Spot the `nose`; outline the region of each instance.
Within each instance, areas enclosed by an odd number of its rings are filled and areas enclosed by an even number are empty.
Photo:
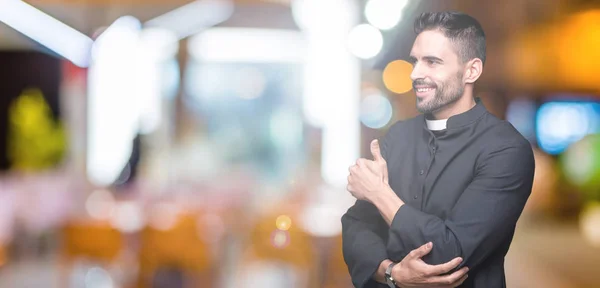
[[[418,62],[414,64],[413,65],[413,69],[410,75],[412,81],[419,79],[425,78],[423,74],[423,72],[421,68],[420,69],[421,65],[420,66]]]

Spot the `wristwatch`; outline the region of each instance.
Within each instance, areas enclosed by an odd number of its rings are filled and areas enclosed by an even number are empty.
[[[385,278],[387,285],[391,288],[397,288],[396,282],[393,278],[391,274],[392,273],[392,269],[397,263],[392,262],[387,268],[385,272]]]

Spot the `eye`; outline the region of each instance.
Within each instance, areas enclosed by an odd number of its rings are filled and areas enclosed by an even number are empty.
[[[431,66],[432,66],[438,63],[434,60],[426,60],[427,64]]]

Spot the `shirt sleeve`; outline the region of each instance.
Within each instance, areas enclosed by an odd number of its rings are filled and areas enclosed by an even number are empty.
[[[465,266],[471,270],[475,269],[509,237],[512,237],[518,219],[531,192],[535,167],[532,148],[527,144],[508,145],[495,149],[490,153],[486,153],[476,170],[474,178],[458,200],[455,206],[446,219],[427,214],[408,205],[403,205],[397,212],[391,224],[389,233],[388,246],[401,248],[405,251],[410,251],[430,241],[434,244],[431,252],[422,259],[427,263],[433,265],[445,263],[456,257],[462,257],[463,261],[455,270]]]
[[[343,255],[351,276],[354,286],[358,288],[385,287],[384,285],[378,283],[372,278],[382,261],[389,258],[387,253],[385,237],[387,239],[388,227],[381,215],[375,206],[367,201],[357,200],[355,204],[341,217],[342,226],[343,250]],[[380,141],[382,156],[389,162],[388,152],[390,151],[391,139],[391,129]]]
[[[377,209],[371,203],[361,200],[357,200],[355,204],[342,217],[343,256],[348,267],[354,286],[358,288],[377,287],[377,282],[371,279],[382,261],[388,258],[386,249],[386,245],[382,237],[377,233],[383,221]]]

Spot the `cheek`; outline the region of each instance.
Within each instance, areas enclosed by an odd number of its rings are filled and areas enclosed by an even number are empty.
[[[441,73],[441,72],[435,75],[436,79],[433,79],[437,85],[445,87],[455,87],[461,85],[462,81],[462,75],[457,72],[454,71],[450,73]]]

